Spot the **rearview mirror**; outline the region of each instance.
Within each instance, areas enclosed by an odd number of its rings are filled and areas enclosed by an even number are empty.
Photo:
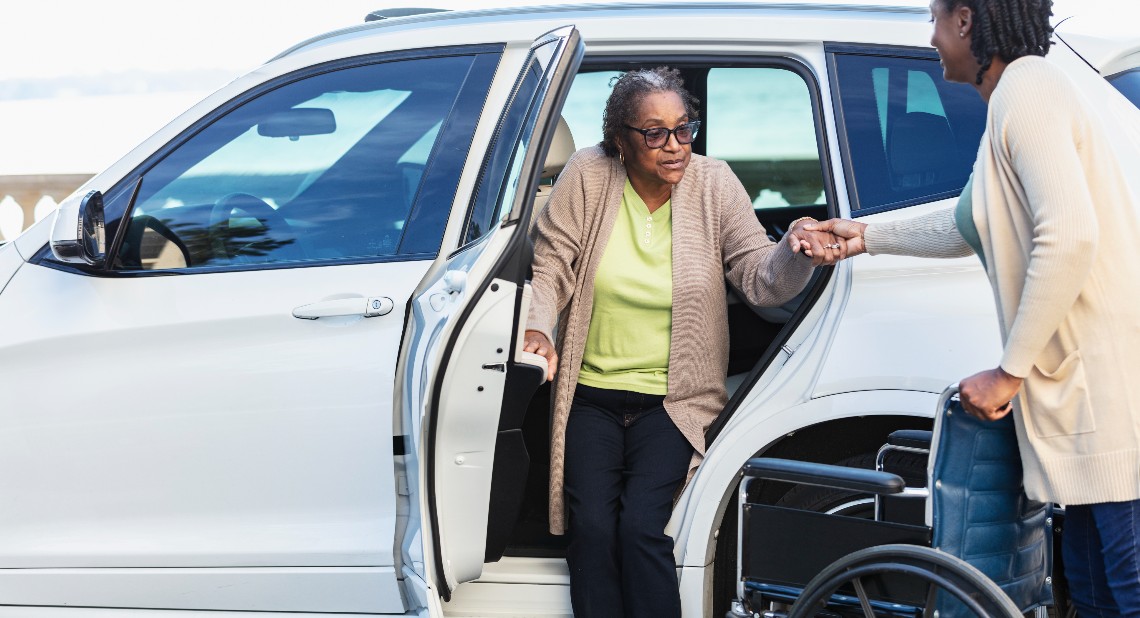
[[[100,191],[91,191],[81,197],[77,193],[63,201],[57,210],[50,240],[51,249],[56,259],[65,262],[101,266],[105,259],[105,240],[103,199]]]
[[[330,134],[336,131],[335,116],[331,110],[323,108],[294,108],[274,113],[257,125],[258,135],[269,137],[287,137],[291,140],[296,140],[303,136]]]

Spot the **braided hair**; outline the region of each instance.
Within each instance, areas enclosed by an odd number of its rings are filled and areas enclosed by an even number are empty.
[[[964,6],[973,12],[973,25],[971,45],[971,52],[981,66],[976,78],[976,83],[981,84],[983,75],[990,68],[994,55],[1008,63],[1018,58],[1030,55],[1045,56],[1050,48],[1053,29],[1048,22],[1052,12],[1052,0],[940,0],[944,9],[951,10]]]
[[[659,92],[673,92],[679,96],[690,120],[697,120],[699,101],[686,90],[679,70],[663,66],[650,69],[639,69],[627,72],[611,80],[612,91],[607,101],[603,114],[603,137],[600,145],[607,156],[615,157],[619,154],[618,141],[626,124],[633,125],[642,98],[649,94]]]

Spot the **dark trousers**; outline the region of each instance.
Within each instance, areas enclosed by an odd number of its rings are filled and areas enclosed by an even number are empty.
[[[1131,618],[1140,617],[1140,499],[1136,501],[1066,506],[1062,542],[1065,575],[1069,584],[1070,594],[1080,618],[1122,617]]]
[[[662,404],[665,397],[578,385],[566,428],[565,493],[568,512],[569,546],[567,552],[574,615],[578,618],[630,617],[679,618],[681,613],[672,538],[663,533],[672,511],[673,497],[685,477],[693,449],[669,417]]]

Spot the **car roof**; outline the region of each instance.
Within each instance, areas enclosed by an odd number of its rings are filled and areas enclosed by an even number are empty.
[[[1136,27],[1140,19],[1140,4],[1120,3],[1073,2],[1068,0],[1062,0],[1054,5],[1055,28],[1057,37],[1070,46],[1087,62],[1104,75],[1108,76],[1140,67],[1140,28]]]
[[[448,25],[510,22],[523,20],[562,19],[600,19],[606,17],[633,17],[644,15],[692,14],[697,13],[710,14],[747,11],[800,14],[811,13],[843,14],[852,17],[882,15],[909,16],[925,16],[928,12],[927,0],[882,0],[870,2],[866,0],[801,0],[765,1],[761,0],[725,1],[687,1],[669,2],[655,1],[609,2],[602,0],[587,0],[573,3],[518,6],[494,6],[486,8],[452,10],[405,15],[363,23],[322,34],[296,44],[272,59],[276,60],[319,45],[335,43],[337,39],[351,37],[372,30],[380,32],[387,28],[429,28]],[[382,9],[373,15],[386,13]],[[398,13],[403,13],[403,9],[394,9]]]
[[[739,14],[754,11],[758,14],[811,15],[843,15],[848,18],[872,20],[883,17],[916,17],[928,14],[929,0],[683,0],[676,1],[650,0],[616,2],[596,0],[516,6],[517,0],[484,0],[485,7],[454,10],[391,8],[376,11],[369,17],[374,20],[322,34],[296,44],[275,57],[271,61],[341,40],[390,30],[425,29],[448,26],[489,24],[530,20],[574,20],[591,21],[606,18],[631,18],[646,16]],[[1109,75],[1140,67],[1140,32],[1134,26],[1140,19],[1140,2],[1134,8],[1109,0],[1055,0],[1053,6],[1057,36],[1102,74]],[[859,43],[869,42],[856,34]]]

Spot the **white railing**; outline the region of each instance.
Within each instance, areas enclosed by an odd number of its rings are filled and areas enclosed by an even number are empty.
[[[50,175],[0,175],[0,241],[9,241],[36,222],[52,213],[56,209],[58,202],[70,194],[91,176],[84,174],[54,174]]]

